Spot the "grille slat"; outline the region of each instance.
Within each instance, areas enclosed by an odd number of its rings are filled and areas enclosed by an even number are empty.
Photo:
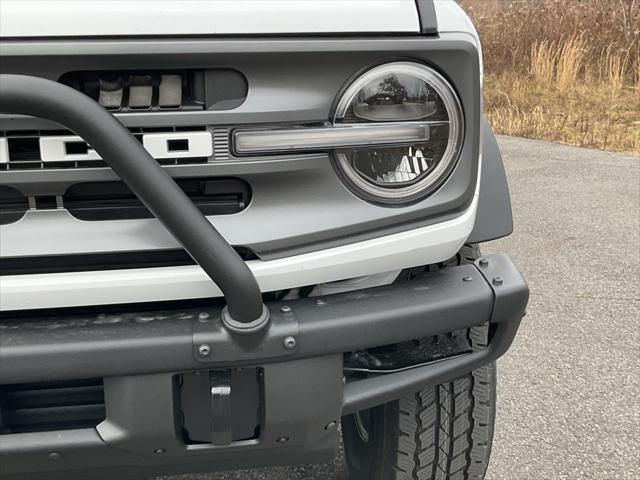
[[[0,433],[6,434],[11,433],[40,432],[94,427],[105,419],[104,391],[101,379],[78,381],[12,385],[0,386]]]
[[[34,408],[22,410],[13,410],[11,413],[12,433],[22,432],[66,430],[81,428],[95,427],[97,418],[104,418],[104,405],[84,405],[82,406],[54,407],[44,408]]]
[[[103,394],[101,385],[94,385],[92,386],[80,386],[73,388],[61,388],[41,389],[10,392],[7,396],[7,400],[10,407],[18,409],[36,408],[43,408],[65,406],[75,406],[89,404],[101,404],[103,401]]]

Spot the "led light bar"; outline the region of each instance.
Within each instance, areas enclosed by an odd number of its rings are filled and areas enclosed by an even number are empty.
[[[298,128],[269,130],[244,130],[236,131],[233,136],[235,151],[239,154],[259,154],[285,152],[322,150],[369,146],[384,146],[415,143],[428,141],[430,137],[430,127],[443,125],[449,122],[436,122],[386,123],[349,125],[337,125],[329,127]]]

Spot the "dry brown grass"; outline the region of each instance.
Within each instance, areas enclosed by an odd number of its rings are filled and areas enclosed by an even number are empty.
[[[571,144],[640,154],[640,0],[460,0],[472,17],[483,41],[486,74],[485,103],[487,114],[497,132],[504,134],[546,139]]]

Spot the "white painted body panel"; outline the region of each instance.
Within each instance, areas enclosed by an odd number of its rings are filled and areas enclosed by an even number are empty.
[[[173,133],[151,133],[142,135],[143,145],[150,155],[156,159],[175,158],[186,158],[209,157],[213,154],[213,138],[210,132],[195,131],[195,132],[184,131]],[[100,160],[101,156],[94,150],[89,147],[87,153],[68,153],[66,147],[67,143],[85,142],[81,137],[72,135],[63,136],[44,136],[39,138],[40,158],[43,162],[60,162]],[[0,163],[7,163],[9,156],[6,138],[0,138]],[[183,150],[169,150],[169,144],[170,140],[181,140],[187,142],[187,148]]]
[[[100,160],[100,155],[94,150],[89,147],[86,153],[78,154],[70,154],[65,150],[66,143],[84,142],[82,138],[78,136],[68,135],[63,136],[46,136],[39,139],[41,159],[44,162],[60,162],[77,161]]]
[[[144,148],[149,152],[151,156],[157,159],[174,158],[210,157],[213,153],[213,140],[211,132],[179,132],[175,133],[168,133],[146,134],[142,136],[143,144]],[[182,151],[169,150],[169,140],[182,140],[188,142],[188,148]]]
[[[3,164],[8,162],[9,160],[9,156],[8,143],[6,138],[0,138],[0,164]]]
[[[344,279],[443,261],[455,255],[473,229],[478,201],[477,190],[472,204],[460,217],[438,224],[341,246],[269,261],[256,260],[247,262],[257,279],[261,289],[265,292]],[[0,279],[0,310],[32,309],[176,300],[222,296],[221,290],[207,276],[199,266],[180,266],[139,269],[5,276]]]
[[[1,0],[0,5],[0,37],[90,37],[105,36],[228,35],[352,33],[363,32],[419,33],[419,20],[415,0],[109,0]]]

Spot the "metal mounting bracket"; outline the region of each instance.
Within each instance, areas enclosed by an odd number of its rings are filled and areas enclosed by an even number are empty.
[[[199,314],[198,319],[193,326],[193,356],[199,363],[208,364],[240,363],[244,361],[255,361],[261,359],[290,356],[298,351],[299,324],[294,311],[289,307],[283,306],[278,311],[274,308],[269,320],[269,328],[256,332],[251,335],[236,334],[228,329],[224,320],[224,311],[212,313],[204,311]]]

